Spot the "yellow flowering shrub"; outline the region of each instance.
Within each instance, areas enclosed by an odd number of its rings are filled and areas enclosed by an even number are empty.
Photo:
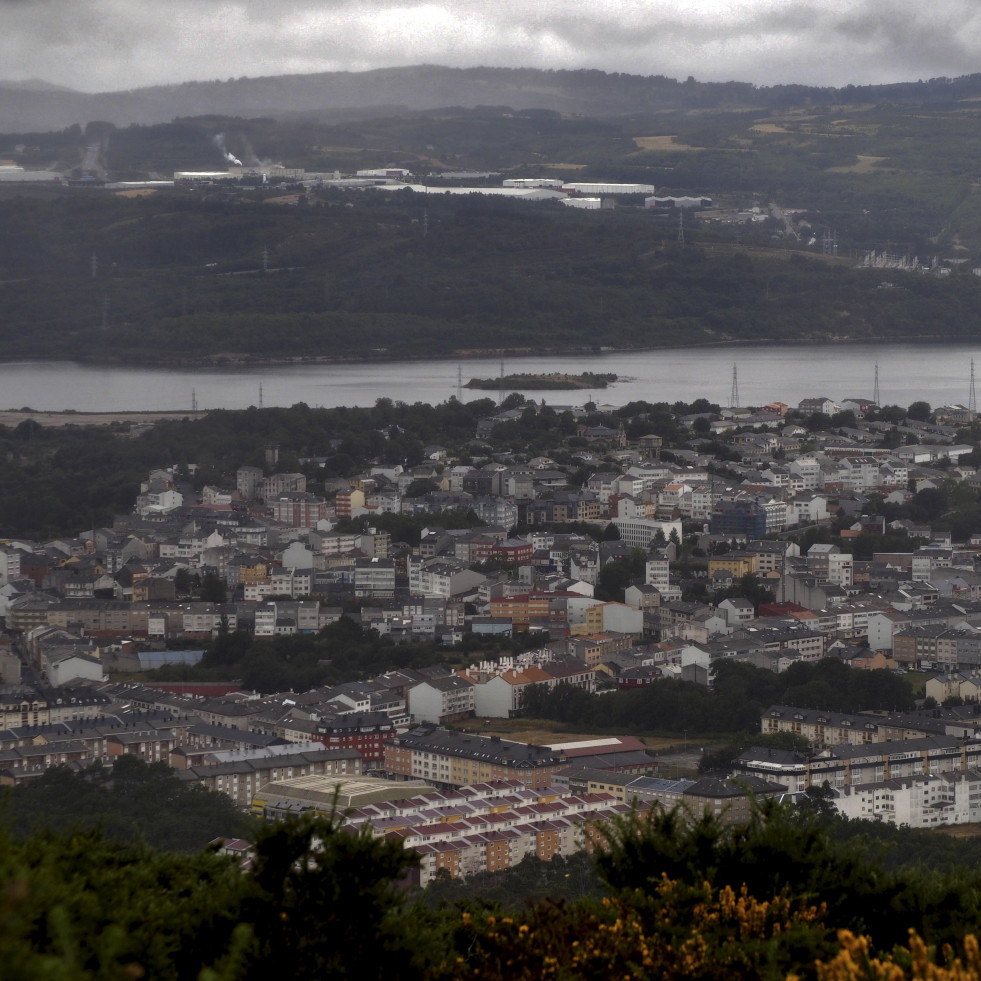
[[[744,889],[737,893],[727,886],[715,891],[706,883],[696,887],[664,878],[650,896],[639,892],[593,903],[542,905],[517,918],[465,912],[457,941],[456,960],[444,965],[446,978],[524,981],[579,979],[735,979],[784,976],[803,951],[822,950],[830,937],[821,920],[823,910],[798,904],[781,895],[761,902]]]
[[[821,922],[825,910],[797,905],[782,895],[764,901],[726,887],[713,892],[707,884],[697,890],[664,878],[655,896],[629,895],[588,905],[583,903],[538,906],[523,917],[498,917],[485,913],[463,913],[455,959],[444,962],[436,976],[446,981],[642,981],[775,979],[829,981],[981,981],[981,952],[974,936],[965,937],[963,954],[958,957],[947,947],[941,953],[942,964],[936,963],[935,952],[912,930],[909,944],[881,957],[875,956],[868,938],[841,929],[834,938]]]
[[[981,956],[977,939],[972,935],[965,936],[963,957],[956,957],[948,947],[943,950],[943,964],[937,964],[929,947],[914,931],[910,931],[909,947],[896,949],[891,956],[880,958],[873,956],[868,938],[855,935],[846,929],[838,933],[840,948],[835,956],[828,961],[817,961],[816,976],[819,981],[979,981],[981,977]]]

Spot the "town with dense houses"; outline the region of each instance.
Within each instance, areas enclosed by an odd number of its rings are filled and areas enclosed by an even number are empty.
[[[888,518],[933,492],[981,488],[971,445],[961,440],[975,413],[961,406],[886,416],[872,400],[818,398],[748,409],[709,407],[673,420],[685,437],[671,442],[645,430],[645,412],[617,417],[612,407],[566,408],[554,458],[493,452],[493,431],[537,416],[539,405],[524,401],[480,420],[466,455],[427,445],[421,466],[374,466],[348,478],[323,478],[310,490],[312,460],[299,472],[280,472],[276,446],[265,447],[266,467],[240,466],[233,486],[195,486],[192,473],[162,466],[148,474],[131,512],[70,539],[41,542],[9,540],[0,544],[0,785],[22,785],[56,764],[82,768],[128,754],[172,767],[180,779],[226,794],[241,808],[263,818],[333,808],[340,794],[351,825],[398,839],[421,855],[420,881],[510,867],[530,853],[545,859],[590,847],[596,822],[633,806],[672,805],[737,821],[754,801],[822,791],[842,814],[922,828],[981,821],[981,526],[959,537],[912,517]],[[739,661],[774,672],[833,657],[854,671],[925,672],[924,706],[916,712],[841,713],[774,704],[760,717],[760,734],[790,733],[806,740],[808,752],[752,747],[733,760],[728,773],[683,776],[637,738],[628,735],[527,744],[494,733],[492,722],[521,717],[528,691],[572,687],[593,697],[677,680],[711,688],[719,661]],[[235,681],[155,681],[155,669],[197,665],[216,638],[242,632],[259,642],[319,632],[344,618],[399,645],[420,642],[478,654],[453,663],[398,669],[301,692],[255,693]],[[384,527],[387,514],[422,518],[418,545],[396,540]],[[470,527],[445,527],[446,512],[470,514]],[[618,425],[590,424],[595,411]],[[508,654],[493,645],[520,640]],[[858,545],[888,541],[888,551]]]

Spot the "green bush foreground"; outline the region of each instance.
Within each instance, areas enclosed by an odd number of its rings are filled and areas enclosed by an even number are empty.
[[[417,859],[398,844],[347,832],[337,819],[307,818],[263,827],[249,870],[210,850],[189,857],[110,840],[95,830],[62,835],[43,830],[20,840],[8,831],[0,835],[0,978],[61,980],[116,979],[389,978],[652,978],[903,977],[978,978],[976,933],[981,911],[981,873],[964,868],[944,873],[907,867],[886,871],[877,850],[861,839],[836,840],[818,816],[767,805],[742,826],[728,828],[709,816],[691,825],[677,811],[630,815],[606,828],[594,861],[610,895],[538,903],[517,911],[474,899],[433,909],[407,884]]]

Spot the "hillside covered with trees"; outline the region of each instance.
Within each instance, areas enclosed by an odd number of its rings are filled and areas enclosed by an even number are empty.
[[[46,85],[0,85],[3,97],[0,128],[56,129],[91,120],[147,124],[165,122],[179,115],[222,115],[236,117],[299,117],[305,122],[462,106],[509,105],[519,109],[542,109],[591,115],[627,115],[672,109],[701,110],[742,107],[828,106],[844,103],[950,105],[981,93],[981,75],[835,88],[792,84],[761,86],[735,81],[718,83],[590,70],[476,67],[459,69],[431,64],[355,72],[329,72],[205,81],[92,94]]]
[[[0,851],[1,933],[6,977],[72,980],[137,977],[155,979],[340,978],[417,979],[611,978],[856,978],[977,979],[981,968],[974,932],[979,921],[977,870],[934,872],[909,866],[888,870],[863,839],[836,840],[815,815],[772,807],[737,827],[725,827],[709,816],[688,825],[677,811],[628,816],[606,827],[594,862],[607,893],[521,907],[469,900],[432,906],[399,884],[416,863],[396,842],[343,833],[337,819],[289,820],[262,828],[248,871],[212,852],[183,857],[137,845],[114,843],[94,832],[59,835],[39,832],[21,840],[4,833]]]
[[[367,168],[404,167],[430,186],[427,194],[398,189],[361,191],[248,178],[202,187],[134,191],[42,185],[0,185],[0,337],[6,357],[218,363],[244,359],[413,357],[497,351],[625,349],[732,341],[973,338],[978,332],[981,208],[975,195],[981,119],[970,80],[935,80],[864,101],[859,90],[824,93],[788,91],[769,101],[750,87],[690,104],[698,85],[676,87],[686,100],[638,112],[566,112],[501,104],[431,110],[397,110],[320,120],[284,114],[254,116],[190,115],[150,125],[76,124],[51,132],[24,130],[0,135],[0,154],[20,166],[84,177],[93,145],[98,148],[98,175],[109,180],[170,179],[177,170],[225,170],[222,145],[255,168],[273,161],[328,177]],[[714,207],[686,214],[683,244],[676,210],[645,211],[642,195],[619,197],[613,210],[581,211],[557,203],[439,194],[441,188],[460,186],[460,170],[478,173],[463,183],[499,184],[504,177],[641,183],[663,194],[710,198]],[[945,276],[856,268],[869,252],[915,257]],[[628,90],[627,77],[589,83]]]
[[[944,279],[903,274],[902,289],[881,289],[883,273],[768,246],[761,229],[757,248],[727,244],[710,228],[680,248],[676,231],[643,211],[579,212],[554,204],[415,194],[409,191],[363,193],[352,201],[330,191],[311,195],[306,206],[282,207],[271,202],[206,201],[177,192],[132,200],[103,197],[0,200],[0,269],[4,301],[0,332],[6,357],[207,364],[304,358],[357,359],[453,356],[501,351],[578,351],[604,347],[639,348],[735,341],[972,338],[979,330],[981,280],[966,274]]]

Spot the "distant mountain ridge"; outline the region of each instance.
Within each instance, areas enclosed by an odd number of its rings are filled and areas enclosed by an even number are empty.
[[[41,79],[33,78],[32,79],[16,80],[6,80],[0,79],[0,90],[34,91],[37,92],[75,92],[71,88],[54,84]]]
[[[914,82],[833,88],[798,85],[759,86],[740,82],[718,83],[581,70],[506,69],[485,67],[464,69],[424,65],[357,72],[334,72],[196,82],[92,94],[63,89],[38,80],[27,82],[0,82],[0,132],[13,133],[54,130],[98,120],[118,125],[164,123],[178,117],[209,115],[279,118],[304,115],[330,122],[336,112],[418,110],[485,105],[508,106],[517,109],[544,109],[595,116],[642,114],[666,109],[738,107],[769,107],[847,103],[948,103],[981,95],[981,74]]]

